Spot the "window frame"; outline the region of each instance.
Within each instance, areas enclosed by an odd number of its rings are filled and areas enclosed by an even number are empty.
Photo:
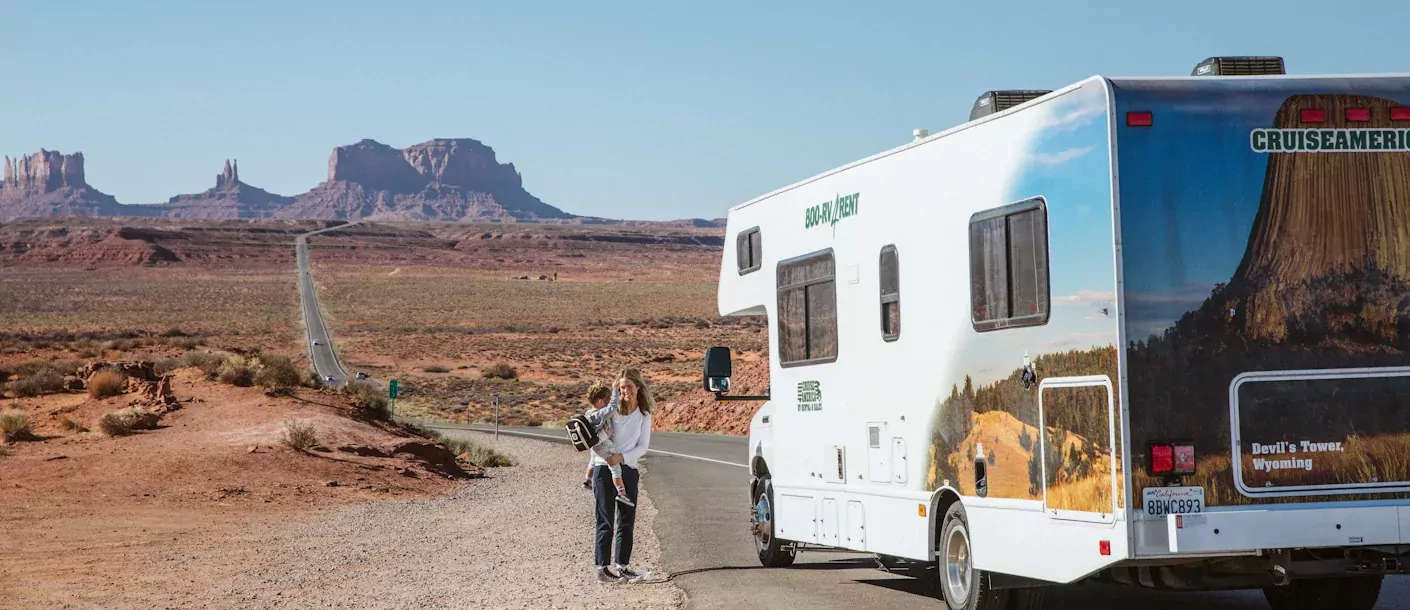
[[[969,272],[970,318],[972,326],[976,332],[990,332],[998,330],[1046,325],[1050,319],[1052,307],[1051,266],[1051,248],[1048,207],[1044,196],[1036,196],[1002,206],[974,213],[967,224],[966,241]],[[1045,257],[1042,271],[1045,278],[1045,292],[1034,293],[1044,297],[1044,308],[1037,314],[1021,316],[1012,316],[980,321],[975,319],[973,301],[975,293],[973,228],[977,222],[1007,217],[1036,210],[1042,214]],[[1006,228],[1004,248],[1005,263],[1008,269],[1006,290],[1010,291],[1009,304],[1012,308],[1012,282],[1010,255],[1010,242]]]
[[[776,336],[778,347],[776,356],[782,368],[789,368],[830,363],[836,361],[840,352],[841,339],[837,311],[837,262],[833,248],[830,247],[780,261],[775,266],[776,315],[778,327]],[[803,289],[805,307],[803,333],[805,338],[811,335],[812,327],[806,309],[807,287],[832,281],[833,287],[832,297],[834,314],[833,319],[833,334],[837,344],[831,356],[790,361],[785,360],[782,353],[783,345],[783,309],[778,303],[786,290]],[[830,275],[806,280],[802,282],[785,285],[778,285],[778,272],[788,266],[807,262],[822,258],[831,258],[833,268]]]
[[[760,270],[762,266],[762,238],[760,226],[754,226],[739,233],[736,238],[736,250],[738,273],[740,276]],[[749,266],[741,266],[742,260],[739,259],[740,245],[748,241],[751,235],[758,235],[759,253],[758,260],[754,260],[754,253],[752,247],[745,250],[751,258]]]
[[[899,253],[897,247],[893,244],[888,244],[881,249],[878,260],[878,282],[880,294],[880,316],[882,337],[885,342],[894,342],[899,339],[901,315],[900,308]],[[888,252],[892,253],[895,261],[895,292],[889,294],[885,292],[885,287],[882,280],[885,272],[882,262]],[[886,327],[888,319],[886,304],[895,303],[897,311],[897,328],[888,333]]]

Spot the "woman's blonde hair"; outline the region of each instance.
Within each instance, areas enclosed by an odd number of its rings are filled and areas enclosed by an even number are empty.
[[[644,378],[639,370],[634,368],[628,368],[621,371],[618,377],[619,380],[623,378],[628,379],[637,386],[637,395],[633,401],[636,408],[647,414],[651,413],[655,405],[654,399]],[[625,415],[625,401],[620,401],[618,405],[618,412]]]

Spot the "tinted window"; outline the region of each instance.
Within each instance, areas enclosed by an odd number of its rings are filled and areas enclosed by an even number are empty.
[[[760,269],[762,254],[761,249],[761,236],[759,228],[753,228],[740,233],[737,238],[737,265],[741,275]]]
[[[1048,253],[1046,211],[1044,200],[1034,199],[973,215],[970,225],[970,253],[972,320],[976,330],[984,331],[1017,326],[1046,324],[1049,311]]]
[[[899,282],[899,273],[897,252],[895,246],[886,246],[882,251],[880,256],[879,271],[881,319],[881,327],[883,338],[888,341],[898,339],[900,332]]]
[[[810,364],[835,360],[838,350],[835,272],[833,255],[830,250],[780,263],[777,268],[779,357],[781,364]]]

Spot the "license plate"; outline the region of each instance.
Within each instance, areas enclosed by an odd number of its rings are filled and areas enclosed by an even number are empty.
[[[1160,517],[1171,514],[1187,514],[1202,513],[1204,506],[1205,492],[1202,487],[1157,487],[1143,489],[1143,502],[1145,515],[1149,517]]]

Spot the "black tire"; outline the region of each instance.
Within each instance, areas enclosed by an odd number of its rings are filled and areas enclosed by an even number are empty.
[[[1041,610],[1045,607],[1048,590],[1046,587],[1033,587],[1031,588],[1014,589],[1009,592],[1010,600],[1009,610]]]
[[[965,512],[961,502],[954,502],[946,512],[937,546],[936,570],[935,577],[940,596],[951,610],[1007,610],[1009,599],[1009,590],[989,590],[987,576],[982,571],[972,567],[971,541]]]
[[[777,568],[787,567],[793,564],[796,557],[796,550],[773,535],[775,520],[774,499],[770,477],[764,477],[757,486],[753,500],[752,517],[756,550],[760,562],[764,567]]]
[[[1272,610],[1321,610],[1333,608],[1340,610],[1372,610],[1377,603],[1383,579],[1381,575],[1355,576],[1297,580],[1285,587],[1269,587],[1264,589],[1265,598]]]

